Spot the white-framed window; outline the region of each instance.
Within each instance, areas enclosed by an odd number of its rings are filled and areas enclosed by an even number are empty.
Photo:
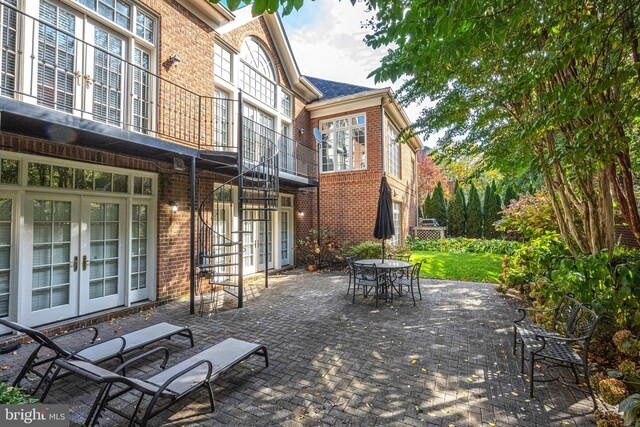
[[[294,144],[293,140],[291,136],[291,125],[282,123],[281,128],[281,134],[279,140],[279,157],[280,169],[285,172],[290,173],[294,172],[293,168],[294,162]]]
[[[281,105],[280,112],[287,117],[292,117],[292,95],[287,92],[283,90],[281,90]]]
[[[396,129],[387,121],[387,136],[386,140],[387,150],[387,170],[389,174],[396,177],[400,178],[400,143],[398,140],[398,133]]]
[[[0,318],[9,316],[9,308],[11,285],[11,257],[13,240],[12,235],[12,230],[13,224],[12,222],[13,202],[12,198],[0,197]]]
[[[131,32],[135,32],[136,35],[150,43],[154,43],[156,20],[139,7],[133,2],[122,0],[76,0],[77,2],[106,19],[112,22],[118,26]],[[133,28],[132,17],[135,16],[135,29]]]
[[[399,245],[401,241],[401,203],[397,202],[392,202],[392,206],[393,222],[395,234],[390,240],[392,245]]]
[[[272,108],[276,108],[276,79],[275,68],[270,56],[261,44],[253,38],[249,37],[243,43],[241,50],[239,77],[239,88],[256,99]]]
[[[229,146],[229,131],[230,121],[229,100],[229,95],[225,92],[215,89],[214,92],[214,141],[213,143],[216,148],[223,148]]]
[[[214,47],[214,76],[219,77],[228,82],[232,82],[232,54],[228,50],[217,44]]]
[[[156,70],[157,19],[136,3],[128,0],[75,0],[75,4],[68,4],[52,0],[31,0],[19,3],[21,14],[1,4],[2,19],[0,69],[1,95],[15,97],[16,81],[22,81],[21,100],[142,133],[146,133],[154,127],[152,105],[155,89],[153,74]],[[16,53],[21,53],[22,61]]]
[[[322,172],[361,170],[367,168],[366,153],[366,114],[359,114],[320,122],[320,129],[322,136],[322,144],[321,148],[322,158]]]

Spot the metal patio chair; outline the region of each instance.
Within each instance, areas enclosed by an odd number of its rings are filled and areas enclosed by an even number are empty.
[[[421,268],[424,261],[420,261],[412,266],[409,274],[405,274],[402,276],[396,276],[391,285],[398,291],[399,295],[402,295],[405,288],[411,294],[414,306],[416,305],[415,299],[414,288],[415,286],[417,288],[419,295],[419,299],[422,300],[421,292],[420,288],[419,277]]]
[[[158,347],[137,356],[112,371],[99,367],[85,361],[74,359],[58,359],[54,362],[56,367],[53,373],[54,379],[61,370],[65,370],[101,385],[101,389],[88,415],[84,425],[89,426],[96,425],[104,411],[109,411],[127,419],[129,426],[136,425],[145,426],[149,420],[175,404],[203,388],[207,390],[211,411],[215,410],[213,393],[211,382],[235,366],[253,355],[264,356],[266,368],[269,366],[268,353],[265,346],[230,338],[203,351],[169,368],[165,368],[169,354],[166,348]],[[165,353],[161,367],[165,370],[147,379],[137,379],[121,374],[128,365],[159,352]],[[130,392],[139,392],[140,394],[131,414],[127,414],[109,403]],[[151,397],[142,417],[138,420],[137,412],[146,396]],[[165,403],[159,404],[160,399]]]
[[[49,377],[53,366],[52,362],[60,358],[67,358],[71,357],[97,364],[117,357],[124,363],[124,354],[137,350],[164,339],[169,339],[175,335],[189,338],[191,346],[194,347],[193,335],[190,329],[186,327],[182,327],[163,322],[141,329],[101,342],[96,342],[98,335],[98,329],[94,327],[88,327],[76,329],[69,332],[52,337],[48,337],[39,331],[6,319],[0,319],[0,324],[25,334],[35,341],[38,345],[29,356],[12,385],[17,387],[27,374],[32,373],[41,379],[32,392],[34,395],[40,387],[47,383],[47,391],[53,380]],[[61,346],[57,339],[84,331],[92,331],[92,337],[88,345],[76,350],[72,350]],[[36,368],[45,364],[49,364],[44,373],[38,372]],[[44,356],[40,354],[42,350],[48,350],[54,354]],[[40,399],[43,400],[46,396],[45,392]]]

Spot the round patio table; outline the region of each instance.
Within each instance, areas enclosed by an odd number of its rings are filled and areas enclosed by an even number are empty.
[[[407,268],[412,267],[411,263],[407,261],[388,259],[383,260],[381,259],[362,259],[360,260],[354,261],[354,264],[359,265],[368,265],[375,264],[376,268],[380,269],[389,270],[403,269]]]
[[[376,268],[383,271],[385,279],[384,288],[385,296],[392,293],[387,291],[393,287],[393,278],[391,274],[394,270],[404,270],[412,267],[412,263],[407,261],[388,259],[383,260],[381,259],[362,259],[360,260],[354,261],[354,264],[363,266],[375,264]]]

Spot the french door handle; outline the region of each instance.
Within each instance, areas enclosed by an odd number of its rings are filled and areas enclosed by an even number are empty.
[[[82,83],[81,81],[83,77],[82,73],[79,71],[78,71],[74,74],[77,79],[77,85],[80,86],[82,85]]]
[[[85,81],[85,87],[88,89],[90,87],[91,83],[91,76],[88,74],[87,73],[84,77]]]
[[[87,256],[85,255],[83,255],[82,262],[82,270],[85,271],[86,271],[87,265]]]
[[[73,271],[76,272],[78,271],[78,256],[74,256],[73,263]]]

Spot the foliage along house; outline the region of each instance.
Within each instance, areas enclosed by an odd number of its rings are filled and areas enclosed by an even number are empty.
[[[316,225],[315,193],[320,180],[322,200],[321,225],[352,241],[371,239],[379,178],[384,169],[391,177],[398,220],[404,237],[415,220],[415,155],[420,141],[397,145],[396,132],[409,124],[389,90],[359,88],[350,93],[330,90],[350,86],[302,76],[297,66],[278,16],[251,17],[248,8],[232,13],[223,6],[200,0],[0,0],[2,21],[0,71],[0,314],[34,327],[114,308],[135,306],[147,301],[174,298],[212,284],[234,292],[242,306],[243,277],[261,271],[294,265],[294,240]],[[318,176],[318,153],[312,129],[320,126],[324,136],[321,180]]]

